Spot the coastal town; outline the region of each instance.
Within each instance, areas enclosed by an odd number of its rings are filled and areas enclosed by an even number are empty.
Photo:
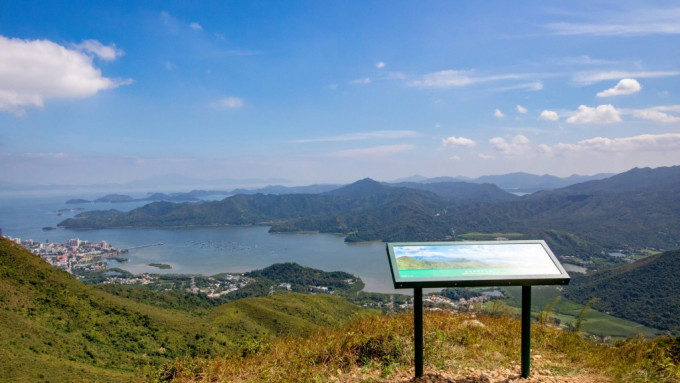
[[[89,271],[99,271],[107,269],[107,265],[104,259],[106,258],[124,261],[120,256],[128,251],[127,249],[118,249],[113,247],[105,241],[95,243],[78,239],[78,238],[69,239],[67,243],[39,242],[32,239],[26,239],[7,237],[10,240],[22,246],[40,257],[54,267],[61,269],[73,274],[75,269],[83,269]]]
[[[193,294],[202,294],[211,299],[217,299],[242,289],[256,280],[243,273],[224,273],[212,276],[150,273],[133,274],[118,268],[109,268],[108,262],[115,261],[123,263],[128,261],[120,255],[127,253],[131,249],[114,247],[106,241],[91,242],[75,238],[69,239],[66,243],[40,242],[28,239],[5,237],[22,246],[54,267],[65,271],[80,279],[89,279],[88,283],[126,285],[142,285],[156,291],[180,290]],[[478,296],[456,299],[452,299],[433,293],[422,298],[426,310],[455,312],[475,310],[490,300],[499,296],[485,292]],[[386,294],[382,299],[366,302],[356,302],[364,307],[393,312],[413,309],[412,297],[404,297],[396,303],[393,294],[388,299]],[[305,289],[308,294],[335,294],[334,290],[322,285],[310,285]],[[267,294],[271,295],[278,291],[291,291],[292,284],[288,282],[270,286]],[[351,286],[357,280],[349,279],[344,282]],[[138,246],[134,248],[162,245],[162,243]],[[169,268],[169,265],[153,264],[160,268]],[[494,293],[502,295],[497,289]],[[92,275],[99,276],[93,280]]]

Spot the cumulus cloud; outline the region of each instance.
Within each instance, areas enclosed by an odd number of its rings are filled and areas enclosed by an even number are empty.
[[[381,61],[376,63],[376,68],[381,69],[385,67],[387,65],[383,62]]]
[[[116,48],[115,43],[107,46],[96,40],[85,40],[79,44],[73,44],[73,48],[77,50],[85,52],[94,55],[100,59],[107,61],[112,61],[124,54],[122,50]]]
[[[566,120],[567,123],[578,124],[592,123],[597,124],[604,124],[620,122],[621,121],[620,112],[610,104],[600,105],[595,108],[589,107],[584,105],[580,105],[577,112]]]
[[[523,135],[517,135],[509,141],[501,137],[495,137],[489,140],[489,142],[495,150],[500,152],[504,155],[508,157],[514,157],[529,154],[531,151],[531,147],[529,139]]]
[[[520,105],[517,105],[516,108],[518,113],[522,114],[526,114],[528,111],[528,110]]]
[[[473,147],[477,144],[472,140],[467,138],[451,136],[442,140],[442,145],[445,146],[456,146],[469,147]]]
[[[557,112],[549,110],[543,110],[540,115],[539,118],[540,120],[551,121],[555,121],[559,120],[559,117]]]
[[[218,109],[237,109],[242,108],[245,104],[243,99],[236,97],[226,97],[211,103],[211,106]]]
[[[198,23],[197,22],[193,22],[189,24],[190,28],[197,31],[201,31],[203,30],[202,26]]]
[[[630,78],[625,78],[627,79],[622,79],[612,88],[597,93],[597,97],[608,97],[615,96],[632,94],[641,91],[642,87],[638,81],[634,79]]]
[[[71,49],[47,40],[25,40],[0,36],[0,111],[7,111],[20,116],[25,114],[25,109],[29,107],[42,107],[46,99],[74,99],[92,96],[100,91],[131,83],[131,80],[117,80],[103,77],[100,70],[94,67],[92,54],[105,60],[113,59],[123,53],[111,46],[107,47],[90,39],[78,45],[81,47]]]
[[[632,113],[634,117],[643,119],[655,122],[666,123],[673,123],[680,122],[680,117],[676,116],[670,115],[661,111],[653,109],[644,109],[640,110],[634,110]]]
[[[500,109],[495,109],[494,112],[494,117],[499,118],[503,118],[504,116],[504,115]]]

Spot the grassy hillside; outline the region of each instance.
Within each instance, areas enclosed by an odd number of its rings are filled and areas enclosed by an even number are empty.
[[[174,364],[159,371],[156,377],[160,380],[179,382],[408,382],[413,376],[413,318],[410,313],[396,316],[376,315],[353,320],[342,328],[327,330],[309,337],[280,339],[245,357],[222,357],[210,360],[202,358],[176,360]],[[590,342],[578,334],[535,323],[532,332],[532,382],[680,382],[680,340],[676,338],[659,338],[654,340],[632,339],[611,345]],[[519,320],[510,316],[488,316],[476,314],[452,314],[432,311],[424,316],[424,346],[425,372],[449,377],[456,382],[490,382],[515,381],[519,374],[521,332]]]
[[[230,355],[248,354],[259,348],[259,344],[284,334],[306,334],[317,329],[341,323],[362,309],[339,298],[290,294],[279,294],[269,297],[245,299],[212,308],[198,301],[178,297],[174,305],[172,294],[145,292],[141,294],[115,295],[101,289],[83,284],[64,272],[53,268],[33,254],[4,238],[0,242],[0,368],[0,378],[12,381],[120,381],[131,380],[179,357]],[[154,299],[154,293],[171,309],[143,302]]]
[[[588,276],[576,276],[569,287],[565,289],[565,295],[571,299],[580,303],[584,303],[593,298],[600,299],[592,306],[600,311],[609,312],[614,315],[664,330],[680,331],[680,282],[680,249],[651,256],[636,262],[607,270],[598,272]]]

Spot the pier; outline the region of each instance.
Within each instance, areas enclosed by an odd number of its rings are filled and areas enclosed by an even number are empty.
[[[165,243],[159,242],[157,243],[149,244],[132,247],[123,250],[129,251],[130,250],[143,248],[155,246],[160,246],[164,244]]]

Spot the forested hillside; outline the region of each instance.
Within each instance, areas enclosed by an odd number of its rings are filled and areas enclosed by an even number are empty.
[[[61,222],[60,226],[73,229],[143,227],[171,227],[266,224],[275,232],[314,231],[345,234],[348,241],[416,241],[456,239],[456,235],[471,233],[520,233],[526,238],[537,233],[552,231],[568,233],[587,243],[584,247],[617,249],[622,248],[675,248],[680,244],[680,166],[653,169],[635,169],[603,180],[591,181],[552,191],[546,191],[518,198],[489,185],[455,182],[414,186],[410,184],[393,186],[366,179],[329,192],[319,194],[255,195],[236,195],[220,201],[182,204],[158,202],[124,213],[113,210],[86,212]],[[569,253],[583,250],[573,249]]]
[[[598,299],[593,305],[597,310],[644,324],[648,326],[665,330],[675,331],[680,330],[680,250],[675,250],[649,257],[634,263],[599,272],[586,276],[576,276],[569,287],[564,292],[565,296],[580,303],[584,304],[592,298]]]

